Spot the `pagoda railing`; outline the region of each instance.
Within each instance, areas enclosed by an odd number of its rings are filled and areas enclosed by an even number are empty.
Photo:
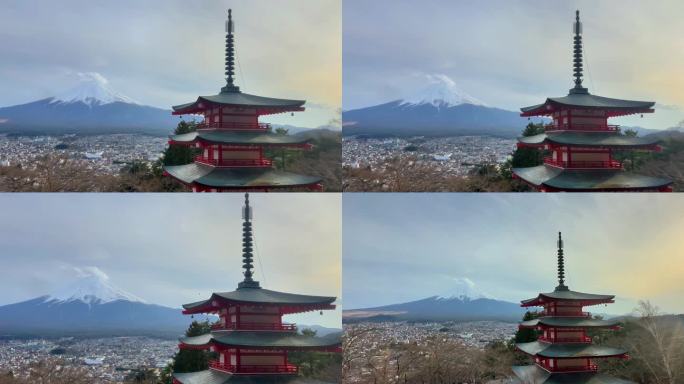
[[[267,123],[253,123],[231,122],[207,122],[205,121],[197,124],[197,129],[222,129],[233,130],[256,131],[267,131],[271,130],[271,125]]]
[[[272,160],[268,159],[224,159],[220,160],[216,159],[209,159],[203,156],[204,155],[200,155],[195,157],[194,161],[200,163],[214,166],[225,167],[272,167]]]
[[[598,366],[594,364],[586,365],[588,366],[566,367],[551,367],[545,364],[541,366],[548,371],[553,372],[595,372],[598,370]]]
[[[591,313],[590,312],[586,312],[564,313],[556,313],[549,311],[541,311],[539,314],[540,317],[552,316],[555,317],[580,317],[585,318],[591,317]]]
[[[622,164],[618,161],[614,160],[602,161],[566,161],[556,160],[549,156],[544,158],[544,163],[553,166],[564,168],[591,168],[618,169],[622,169]]]
[[[619,125],[612,125],[590,124],[572,123],[570,124],[562,124],[558,125],[554,124],[548,124],[544,126],[545,131],[571,130],[584,131],[595,131],[612,132],[616,132],[620,130]]]
[[[262,331],[297,331],[297,327],[295,324],[283,323],[274,323],[276,324],[267,323],[241,322],[239,325],[235,323],[231,323],[225,324],[217,323],[212,325],[210,329],[217,330],[229,330]]]
[[[282,365],[237,365],[222,363],[216,360],[209,360],[209,367],[213,369],[230,373],[247,374],[298,374],[298,366],[288,364]]]
[[[565,338],[561,338],[557,337],[556,338],[550,337],[549,338],[542,336],[540,336],[537,340],[552,343],[588,343],[593,342],[591,338],[587,336],[570,338],[570,337]]]

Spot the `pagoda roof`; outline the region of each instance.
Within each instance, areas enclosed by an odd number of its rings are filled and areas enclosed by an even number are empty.
[[[184,337],[179,339],[182,344],[195,347],[208,347],[214,344],[235,347],[258,348],[277,348],[312,349],[336,347],[341,346],[341,333],[336,333],[320,337],[313,337],[291,332],[277,332],[270,331],[266,332],[244,331],[213,331],[203,335],[191,337]]]
[[[209,369],[203,371],[184,373],[173,373],[175,379],[183,384],[282,384],[332,384],[313,379],[290,375],[236,375],[229,373]]]
[[[238,91],[226,91],[215,95],[205,96],[199,96],[194,102],[173,106],[173,114],[177,115],[186,114],[194,114],[218,105],[225,106],[230,106],[259,109],[262,114],[277,113],[302,110],[305,100],[300,100],[284,99],[265,97],[249,94]]]
[[[636,174],[618,169],[566,169],[544,165],[534,167],[512,168],[514,174],[525,181],[537,187],[544,185],[559,190],[587,191],[598,190],[617,190],[628,189],[639,190],[664,188],[672,184],[672,180]]]
[[[615,296],[613,295],[592,294],[568,290],[554,290],[553,292],[545,293],[540,293],[537,297],[521,301],[522,307],[533,306],[540,306],[547,302],[562,301],[578,301],[589,304],[584,305],[593,305],[612,302]]]
[[[213,188],[232,188],[236,189],[253,188],[287,188],[307,186],[319,183],[322,179],[318,177],[297,174],[291,172],[281,171],[270,168],[235,168],[215,167],[208,165],[193,163],[189,164],[174,166],[164,166],[164,172],[186,184],[197,184]]]
[[[544,325],[544,326],[560,328],[566,327],[573,328],[590,328],[613,327],[618,325],[621,323],[616,320],[608,320],[588,318],[578,317],[568,317],[548,316],[526,321],[520,323],[520,327],[535,327],[539,325]]]
[[[330,306],[336,299],[336,297],[305,295],[288,293],[259,288],[240,288],[234,291],[213,293],[210,299],[182,305],[186,311],[200,310],[212,307],[212,301],[219,299],[219,300],[237,303],[246,304],[274,305],[309,306],[319,307],[320,306]]]
[[[650,138],[644,137],[630,137],[616,133],[604,132],[594,132],[590,133],[566,131],[552,132],[543,133],[532,136],[521,137],[517,139],[521,143],[532,145],[540,145],[547,142],[564,145],[588,147],[640,147],[656,145],[660,140],[654,137]]]
[[[530,355],[551,358],[596,358],[622,356],[626,354],[627,350],[619,348],[610,347],[591,344],[575,343],[550,343],[538,341],[523,343],[516,344],[516,348]]]
[[[633,382],[594,372],[555,373],[547,371],[535,365],[529,365],[527,366],[516,366],[512,367],[515,375],[519,378],[522,383],[529,384],[637,384]]]
[[[604,97],[590,94],[588,91],[586,93],[576,92],[571,92],[567,96],[547,98],[544,103],[521,108],[521,116],[538,116],[549,115],[561,107],[573,107],[593,109],[602,109],[611,111],[611,116],[618,116],[639,113],[646,113],[651,112],[655,102],[647,101],[639,101],[619,99]]]
[[[293,136],[269,133],[235,132],[223,130],[202,130],[176,135],[171,135],[170,139],[175,142],[182,143],[192,143],[198,140],[213,143],[222,144],[245,145],[283,145],[302,144],[308,142],[310,139]]]

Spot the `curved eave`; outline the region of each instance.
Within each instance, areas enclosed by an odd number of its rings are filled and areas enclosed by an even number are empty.
[[[593,169],[585,170],[565,169],[543,165],[533,167],[511,169],[514,176],[537,188],[552,191],[572,191],[576,192],[595,191],[622,191],[626,190],[639,191],[665,190],[672,184],[672,180],[636,174],[622,170],[606,169]]]
[[[291,136],[286,136],[274,134],[268,134],[240,133],[216,131],[197,131],[189,133],[169,136],[171,144],[190,145],[199,142],[211,144],[220,144],[242,146],[284,146],[303,145],[309,143],[310,139]]]
[[[207,96],[199,96],[196,101],[184,104],[173,106],[173,115],[197,114],[214,107],[219,106],[230,106],[238,108],[252,109],[256,109],[258,115],[274,114],[288,112],[304,111],[305,100],[280,99],[265,97],[238,92],[227,92],[215,95]]]
[[[614,295],[591,294],[569,290],[567,291],[557,291],[546,293],[540,293],[537,297],[521,301],[521,306],[525,307],[534,306],[541,306],[547,303],[566,301],[583,303],[581,305],[595,305],[614,302]]]
[[[208,311],[214,311],[218,308],[211,304],[216,301],[221,307],[232,304],[255,305],[262,305],[297,308],[302,310],[291,313],[296,313],[317,310],[323,310],[334,309],[335,305],[331,304],[336,300],[336,297],[306,295],[294,294],[268,290],[261,288],[246,288],[230,292],[225,292],[213,293],[209,299],[188,304],[183,305],[186,314],[197,313],[204,313]]]
[[[522,328],[545,328],[543,327],[552,328],[610,328],[619,326],[620,322],[616,320],[592,319],[588,318],[566,317],[554,316],[548,316],[522,322],[518,325]]]
[[[202,371],[183,373],[173,373],[174,381],[183,384],[332,384],[313,379],[290,375],[237,375],[211,369]]]
[[[543,116],[549,116],[559,109],[577,108],[580,109],[596,109],[608,111],[609,117],[622,116],[641,113],[653,113],[655,102],[617,99],[593,95],[588,94],[572,94],[562,97],[547,98],[544,103],[522,108],[520,116],[524,117]]]
[[[541,368],[535,365],[530,365],[526,366],[517,366],[511,367],[514,373],[521,383],[550,384],[637,384],[633,382],[601,374],[593,372],[563,373],[552,373]]]
[[[531,356],[535,356],[547,358],[560,359],[589,358],[602,358],[627,357],[627,350],[623,349],[589,344],[572,344],[550,343],[535,341],[536,342],[522,343],[515,344],[517,349]]]
[[[253,189],[300,188],[315,186],[323,180],[318,177],[303,175],[267,168],[238,168],[216,167],[202,164],[192,163],[184,165],[163,167],[165,173],[185,184],[218,189],[234,189],[238,190]]]
[[[661,141],[657,138],[644,138],[623,136],[616,133],[583,133],[567,131],[553,134],[546,133],[518,138],[518,142],[526,146],[541,146],[550,143],[566,146],[595,147],[615,148],[626,149],[652,149],[657,150],[657,144]]]
[[[241,331],[216,331],[204,335],[192,337],[186,337],[179,339],[181,348],[198,349],[207,349],[213,346],[259,349],[317,350],[336,351],[341,347],[341,334],[336,334],[323,337],[310,337],[291,332],[263,332]]]

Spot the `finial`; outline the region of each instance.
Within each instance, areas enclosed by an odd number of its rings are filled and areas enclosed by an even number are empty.
[[[234,85],[234,23],[232,19],[232,10],[228,8],[228,18],[226,22],[226,40],[225,63],[225,72],[227,85],[221,89],[221,93],[236,92],[240,92],[238,87]]]
[[[576,20],[573,26],[574,37],[573,60],[573,72],[575,79],[574,81],[575,85],[570,91],[571,94],[581,93],[586,94],[588,93],[588,89],[582,86],[583,69],[582,46],[582,25],[579,14],[579,10],[576,10]]]
[[[249,194],[245,192],[245,204],[242,211],[243,221],[243,267],[244,271],[243,273],[244,277],[243,281],[238,284],[238,288],[260,288],[259,282],[252,279],[253,275],[252,271],[253,267],[252,242],[253,244],[252,235],[252,210],[249,204]]]
[[[570,289],[564,284],[564,279],[565,275],[564,266],[563,242],[560,231],[558,234],[557,248],[558,247],[557,255],[558,259],[558,277],[559,285],[554,289],[557,291],[566,291]]]

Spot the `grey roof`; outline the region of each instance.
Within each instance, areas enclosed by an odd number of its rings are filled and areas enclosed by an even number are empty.
[[[574,327],[590,328],[611,327],[619,325],[621,323],[616,320],[609,320],[575,317],[565,317],[549,316],[547,317],[542,317],[535,319],[521,322],[520,325],[526,327],[534,327],[538,325],[543,325],[551,327],[556,327],[558,328],[567,327],[576,328]]]
[[[260,107],[281,109],[284,111],[293,110],[297,110],[303,106],[305,100],[282,99],[265,97],[253,95],[241,92],[222,92],[216,95],[204,96],[199,96],[196,101],[184,104],[178,105],[172,107],[175,113],[191,113],[191,111],[198,108],[196,105],[203,101],[223,105],[231,105],[249,107]]]
[[[324,337],[312,337],[292,332],[264,332],[242,331],[213,331],[203,335],[191,337],[186,337],[179,339],[181,343],[193,346],[207,346],[214,343],[228,346],[243,347],[266,348],[280,348],[313,349],[331,347],[337,347],[341,345],[341,333],[336,333],[328,335]]]
[[[337,297],[307,295],[295,294],[276,291],[260,288],[241,288],[234,291],[213,293],[209,299],[188,304],[183,305],[183,309],[190,309],[202,306],[209,303],[216,298],[219,298],[235,302],[262,304],[295,305],[320,305],[331,304]]]
[[[656,145],[660,140],[654,137],[632,137],[621,135],[616,132],[612,133],[608,132],[594,132],[590,133],[566,131],[561,132],[554,132],[544,133],[532,136],[522,137],[518,138],[519,142],[527,144],[541,144],[548,142],[564,145],[573,145],[585,147],[590,147],[595,146],[599,147],[603,146],[610,147],[638,147]]]
[[[519,378],[521,383],[528,384],[637,384],[633,382],[601,374],[593,372],[571,373],[551,373],[535,365],[530,365],[526,366],[513,366],[513,373]]]
[[[525,181],[536,186],[545,185],[552,188],[563,190],[574,190],[578,191],[601,190],[640,189],[656,189],[669,186],[672,180],[636,174],[622,170],[610,169],[591,169],[587,170],[571,169],[564,169],[543,165],[534,167],[520,168],[513,168],[513,173]]]
[[[655,102],[647,101],[640,101],[617,99],[593,95],[589,93],[571,93],[566,96],[547,98],[544,103],[521,108],[523,114],[530,112],[546,112],[544,106],[548,104],[554,104],[564,106],[588,108],[599,108],[630,111],[629,110],[641,111],[651,109],[655,104]]]
[[[191,143],[199,139],[207,142],[223,144],[262,145],[285,145],[306,143],[310,139],[288,135],[280,135],[272,133],[259,133],[239,132],[220,130],[201,130],[183,134],[170,136],[170,139],[177,142]]]
[[[626,354],[628,350],[591,344],[577,343],[551,343],[535,341],[533,342],[515,344],[518,349],[530,355],[551,358],[582,358],[586,357],[590,358],[609,357],[618,356]]]
[[[321,178],[317,177],[302,175],[289,172],[276,170],[271,168],[228,168],[214,167],[202,164],[193,163],[189,164],[176,166],[164,166],[164,170],[171,176],[187,184],[191,184],[195,183],[214,188],[234,188],[238,189],[245,188],[277,187],[284,188],[305,186],[315,184],[320,182]]]
[[[174,373],[174,378],[184,384],[333,384],[312,379],[289,375],[235,375],[214,370],[210,369],[202,371],[187,373]]]

